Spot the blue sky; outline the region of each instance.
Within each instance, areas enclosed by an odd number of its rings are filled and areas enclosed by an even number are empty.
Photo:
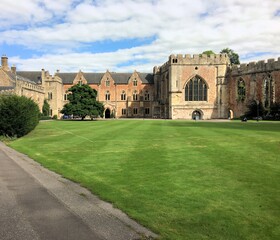
[[[276,0],[176,0],[54,0],[24,0],[18,1],[0,0],[0,54],[8,56],[10,64],[16,65],[19,70],[39,70],[43,68],[53,73],[57,68],[62,72],[76,72],[80,70],[87,72],[103,72],[107,70],[118,72],[132,72],[136,70],[142,72],[151,72],[154,65],[161,65],[168,60],[169,54],[198,54],[206,50],[212,50],[218,54],[223,48],[229,47],[240,55],[241,62],[248,62],[280,57],[280,1]]]

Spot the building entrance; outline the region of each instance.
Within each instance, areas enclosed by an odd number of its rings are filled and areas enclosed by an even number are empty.
[[[110,118],[111,116],[110,108],[109,110],[108,107],[105,111],[105,118]]]
[[[195,110],[192,114],[192,119],[195,120],[201,120],[202,119],[201,112],[196,110],[196,112]]]

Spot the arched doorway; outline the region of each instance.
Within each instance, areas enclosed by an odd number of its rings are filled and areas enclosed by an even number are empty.
[[[229,119],[233,119],[234,115],[233,116],[233,111],[230,109],[228,113],[228,117]]]
[[[200,111],[196,110],[192,113],[192,119],[195,120],[201,120],[202,119],[202,115]]]
[[[105,118],[110,118],[111,116],[110,108],[109,110],[108,107],[105,111]]]

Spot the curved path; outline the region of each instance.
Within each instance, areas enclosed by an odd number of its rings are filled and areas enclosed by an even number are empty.
[[[65,240],[107,240],[149,239],[156,238],[156,235],[129,218],[125,214],[118,210],[113,208],[112,205],[102,201],[85,189],[74,183],[44,168],[25,155],[19,153],[0,142],[0,240],[6,240],[10,239],[17,240]]]

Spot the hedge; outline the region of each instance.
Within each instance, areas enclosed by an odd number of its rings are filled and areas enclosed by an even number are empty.
[[[0,98],[0,135],[12,137],[20,137],[25,135],[34,129],[37,125],[39,121],[39,117],[40,113],[38,105],[31,99],[23,96],[9,95],[2,95]]]

